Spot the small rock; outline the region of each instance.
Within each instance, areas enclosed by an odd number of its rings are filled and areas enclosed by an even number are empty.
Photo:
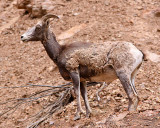
[[[49,125],[53,125],[54,123],[54,121],[49,121]]]
[[[91,103],[94,107],[98,106],[98,102],[93,102]]]
[[[76,16],[80,14],[79,13],[75,13],[72,15]]]
[[[150,100],[152,100],[156,98],[152,95],[151,95],[147,98]]]
[[[149,88],[145,88],[146,90],[151,92],[154,93],[154,91]]]
[[[54,9],[55,7],[53,2],[49,0],[50,1],[46,1],[41,4],[42,6],[42,8],[43,10],[47,10],[48,12]]]
[[[54,72],[55,67],[51,66],[48,68],[48,71],[52,72],[53,70]]]
[[[45,82],[48,84],[49,84],[52,82],[50,81]]]
[[[142,10],[144,8],[142,6],[138,6],[137,8],[138,10]]]
[[[115,112],[119,112],[121,108],[118,106],[114,108],[114,110]]]
[[[157,32],[160,32],[160,28],[159,29],[158,27]]]
[[[160,98],[158,97],[156,97],[156,102],[159,103],[160,103]]]
[[[115,97],[116,100],[120,100],[122,98],[120,97]]]
[[[141,85],[140,83],[140,87],[143,89],[145,89],[145,86],[143,82]]]
[[[104,119],[102,120],[95,123],[97,124],[104,124],[106,121],[106,119]]]
[[[129,113],[130,112],[126,111],[122,113],[121,113],[118,115],[113,115],[112,119],[113,121],[117,121],[121,120],[126,117]]]
[[[59,41],[60,46],[61,45],[64,45],[66,43],[64,42],[66,41],[63,40]]]
[[[90,99],[93,99],[94,97],[94,95],[90,95]]]
[[[147,100],[149,96],[148,95],[144,95],[143,97],[142,95],[143,100]]]
[[[126,102],[126,99],[121,99],[121,102]]]
[[[110,101],[111,100],[111,96],[107,96],[107,100]]]
[[[17,0],[16,7],[19,9],[26,9],[26,6],[31,3],[31,0]]]
[[[117,90],[113,90],[112,93],[115,94],[119,93],[119,89],[115,89]]]
[[[143,17],[146,18],[160,17],[160,9],[153,9],[155,10],[148,11],[143,14]]]
[[[151,51],[146,51],[146,55],[147,59],[151,60],[151,61],[156,63],[159,62],[160,62],[160,55],[159,55],[155,53],[149,52]]]
[[[150,116],[157,115],[157,112],[151,110],[147,110],[139,114],[145,116]]]
[[[109,5],[109,1],[107,0],[105,2],[106,7],[107,6]]]
[[[104,105],[105,104],[109,102],[106,100],[103,101]]]
[[[122,34],[118,34],[117,37],[120,37],[118,38],[122,37]]]
[[[155,17],[160,17],[160,9],[156,9],[158,10],[154,10],[156,11],[154,13]]]
[[[46,14],[47,13],[45,9],[44,11],[42,8],[42,6],[34,5],[32,7],[32,16],[33,18],[40,17]]]

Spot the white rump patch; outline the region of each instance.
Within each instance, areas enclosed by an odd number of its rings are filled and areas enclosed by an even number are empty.
[[[132,43],[129,43],[130,51],[130,52],[136,61],[135,62],[133,66],[133,70],[136,69],[139,64],[142,63],[143,57],[143,56],[142,52],[135,47]]]

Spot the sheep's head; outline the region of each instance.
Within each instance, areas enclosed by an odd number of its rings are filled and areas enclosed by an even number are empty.
[[[47,19],[52,18],[58,18],[58,16],[50,14],[43,16],[41,20],[42,21],[40,21],[34,26],[27,31],[21,36],[21,40],[26,42],[31,41],[40,41],[44,39],[46,37],[44,37],[45,35],[48,31],[49,24],[49,20]]]

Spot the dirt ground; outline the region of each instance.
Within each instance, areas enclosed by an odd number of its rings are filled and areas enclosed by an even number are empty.
[[[57,37],[62,33],[77,25],[85,24],[86,26],[69,38],[64,39],[58,38],[59,43],[71,43],[75,41],[102,42],[109,40],[112,41],[118,41],[116,40],[133,42],[137,48],[146,50],[149,57],[148,61],[144,61],[136,78],[136,87],[141,101],[138,107],[138,111],[134,113],[127,113],[128,99],[119,81],[117,80],[112,83],[100,93],[101,101],[96,101],[96,91],[100,86],[96,86],[88,87],[88,95],[93,114],[91,118],[86,118],[83,114],[81,120],[73,121],[73,119],[76,109],[76,102],[74,101],[55,114],[51,118],[39,126],[42,128],[46,127],[49,128],[89,128],[93,127],[98,128],[160,128],[160,59],[156,56],[160,56],[160,0],[54,0],[55,3],[61,3],[65,5],[53,8],[50,12],[59,16],[61,20],[53,20],[50,26]],[[0,80],[0,87],[24,86],[30,83],[44,85],[58,85],[66,83],[60,75],[55,65],[49,58],[40,42],[32,42],[24,43],[20,40],[20,36],[30,27],[34,25],[40,18],[30,18],[29,15],[22,15],[23,10],[17,9],[15,5],[16,0],[0,0]],[[6,114],[0,117],[0,128],[21,128],[25,127],[30,123],[27,119],[40,110],[48,100],[48,96],[39,100],[39,102],[27,103],[20,107],[13,113]],[[39,90],[43,90],[45,88],[29,88],[20,88],[0,89],[0,102],[2,103],[11,99],[25,97]],[[0,113],[2,113],[4,106],[0,107]]]

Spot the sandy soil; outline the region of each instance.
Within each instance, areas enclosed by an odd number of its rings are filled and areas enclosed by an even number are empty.
[[[52,21],[51,28],[57,37],[62,33],[77,25],[86,24],[84,28],[82,27],[80,31],[66,39],[57,39],[61,43],[71,43],[75,41],[103,42],[108,40],[115,41],[119,40],[132,42],[140,49],[144,49],[152,53],[151,59],[155,55],[160,56],[160,0],[110,0],[55,0],[55,3],[60,2],[64,4],[64,6],[59,6],[51,10],[51,13],[55,14],[61,17],[58,21]],[[95,93],[99,86],[99,85],[88,88],[89,101],[94,113],[92,117],[88,119],[83,115],[81,120],[73,121],[73,117],[76,110],[76,105],[75,100],[57,114],[53,115],[51,119],[40,125],[41,128],[48,127],[54,128],[61,127],[88,128],[92,127],[103,128],[103,127],[112,128],[124,127],[129,128],[139,128],[143,127],[148,128],[156,128],[160,127],[160,62],[157,57],[154,62],[149,59],[143,63],[142,67],[141,67],[136,79],[136,86],[141,102],[138,108],[138,112],[132,113],[126,113],[128,102],[127,97],[119,81],[115,81],[103,90],[100,94],[101,98],[100,103],[96,99]],[[18,10],[14,4],[16,0],[0,0],[0,79],[0,87],[24,86],[28,83],[54,85],[58,85],[66,83],[60,75],[55,65],[49,58],[40,42],[33,42],[25,43],[21,42],[20,37],[27,29],[35,24],[39,20],[38,18],[32,19],[27,15],[22,16],[22,10]],[[21,128],[26,127],[29,123],[26,119],[35,113],[39,111],[48,100],[48,98],[43,98],[38,101],[40,102],[27,103],[13,113],[3,115],[0,120],[0,128]],[[0,89],[0,102],[8,101],[8,100],[21,97],[25,97],[39,90],[43,90],[45,88],[17,88],[13,89]],[[5,106],[1,106],[0,109],[0,113],[2,112]]]

